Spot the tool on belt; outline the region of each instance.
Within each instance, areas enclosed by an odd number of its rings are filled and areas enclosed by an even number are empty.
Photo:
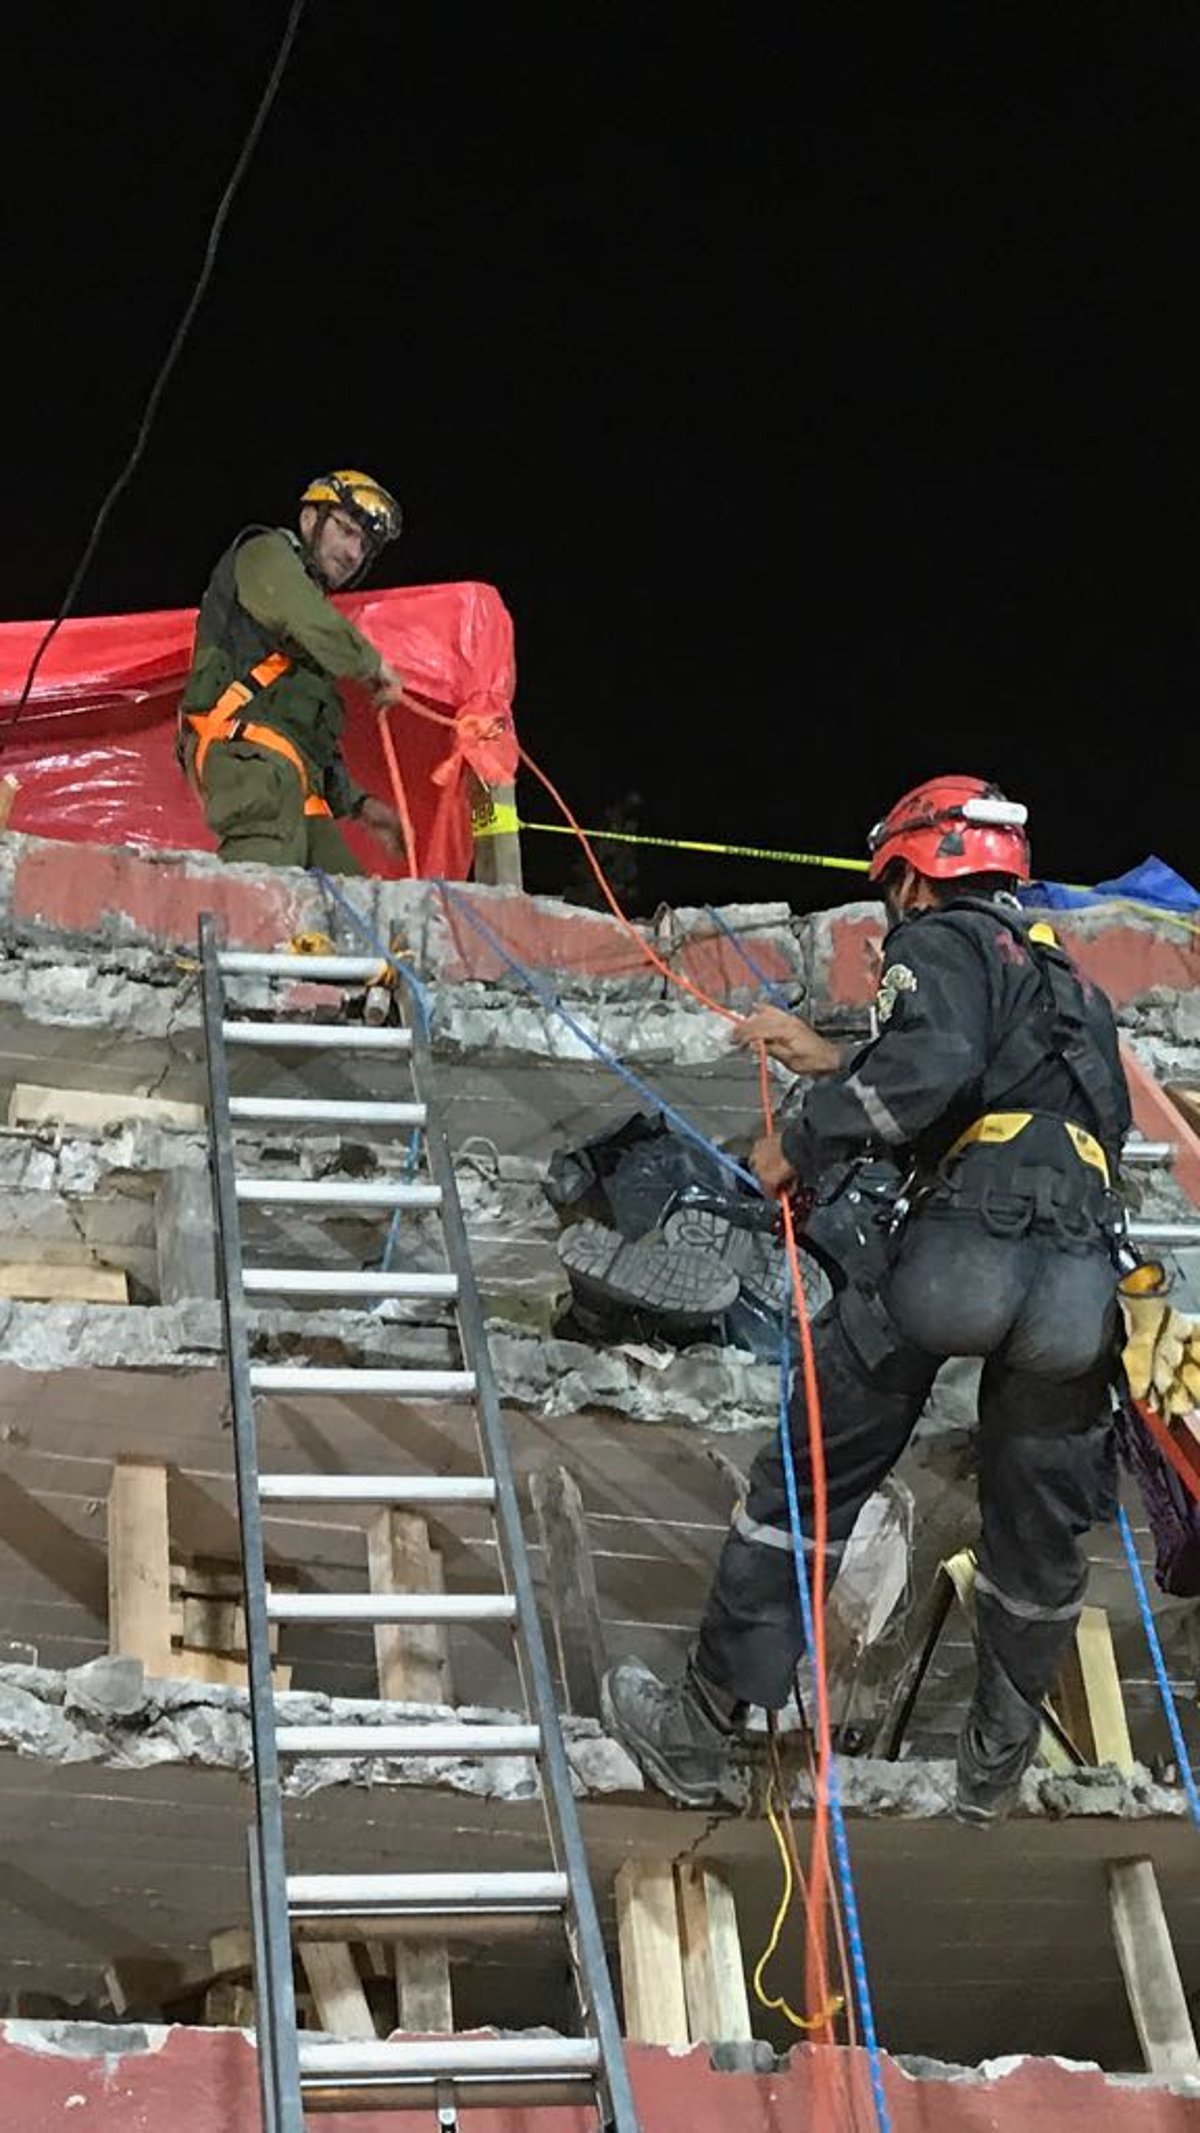
[[[295,768],[304,795],[303,812],[308,817],[329,817],[333,813],[326,799],[312,790],[308,768],[298,748],[277,729],[240,716],[253,699],[292,668],[292,660],[282,653],[272,653],[256,664],[245,678],[230,683],[207,712],[181,714],[181,728],[188,726],[198,738],[190,773],[198,790],[202,789],[205,762],[212,744],[240,741],[283,757]]]

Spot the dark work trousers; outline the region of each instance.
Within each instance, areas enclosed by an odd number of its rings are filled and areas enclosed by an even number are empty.
[[[1073,1635],[1087,1582],[1081,1535],[1115,1508],[1115,1457],[1109,1398],[1116,1321],[1115,1274],[1102,1239],[1069,1249],[1051,1236],[995,1237],[975,1215],[919,1215],[909,1224],[885,1279],[871,1292],[848,1284],[821,1312],[813,1327],[827,1477],[830,1578],[866,1500],[894,1466],[914,1430],[941,1363],[951,1356],[984,1358],[979,1400],[981,1537],[977,1581],[978,1680],[963,1734],[962,1752],[982,1780],[1003,1785],[1022,1772],[1037,1742],[1040,1701],[1055,1679]],[[695,1660],[702,1674],[746,1701],[773,1709],[785,1703],[803,1643],[781,1450],[777,1439],[758,1455],[723,1549],[702,1622]],[[810,1546],[813,1502],[803,1373],[794,1376],[789,1417],[802,1527]]]

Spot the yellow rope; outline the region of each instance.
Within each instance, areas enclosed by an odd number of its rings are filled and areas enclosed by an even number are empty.
[[[779,1854],[783,1871],[783,1891],[769,1938],[753,1974],[753,1985],[756,1998],[764,2010],[782,2013],[792,2026],[803,2032],[823,2028],[844,2008],[843,1995],[835,1994],[821,2013],[807,2017],[796,2012],[783,1995],[773,1998],[767,1996],[762,1983],[764,1972],[776,1953],[784,1924],[791,1906],[794,1890],[794,1872],[790,1854],[775,1807],[775,1781],[773,1777],[767,1791],[766,1813]]]

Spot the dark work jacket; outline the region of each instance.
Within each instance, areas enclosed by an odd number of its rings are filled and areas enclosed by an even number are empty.
[[[1047,927],[1012,906],[966,897],[904,920],[887,934],[877,1003],[878,1035],[837,1075],[813,1085],[782,1137],[785,1155],[802,1182],[811,1184],[833,1166],[867,1153],[889,1152],[902,1164],[932,1170],[976,1119],[987,1112],[1024,1110],[1074,1122],[1099,1140],[1114,1171],[1131,1116],[1112,1010],[1105,995],[1076,971],[1059,948],[1029,937],[1031,925],[1054,940]],[[1066,1134],[1061,1136],[1063,1166],[1074,1161]]]

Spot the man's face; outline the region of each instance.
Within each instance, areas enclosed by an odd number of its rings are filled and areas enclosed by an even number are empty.
[[[327,511],[323,519],[315,506],[308,506],[301,515],[300,528],[317,573],[328,590],[337,591],[355,577],[366,560],[368,543],[364,530],[347,512],[336,506]]]

